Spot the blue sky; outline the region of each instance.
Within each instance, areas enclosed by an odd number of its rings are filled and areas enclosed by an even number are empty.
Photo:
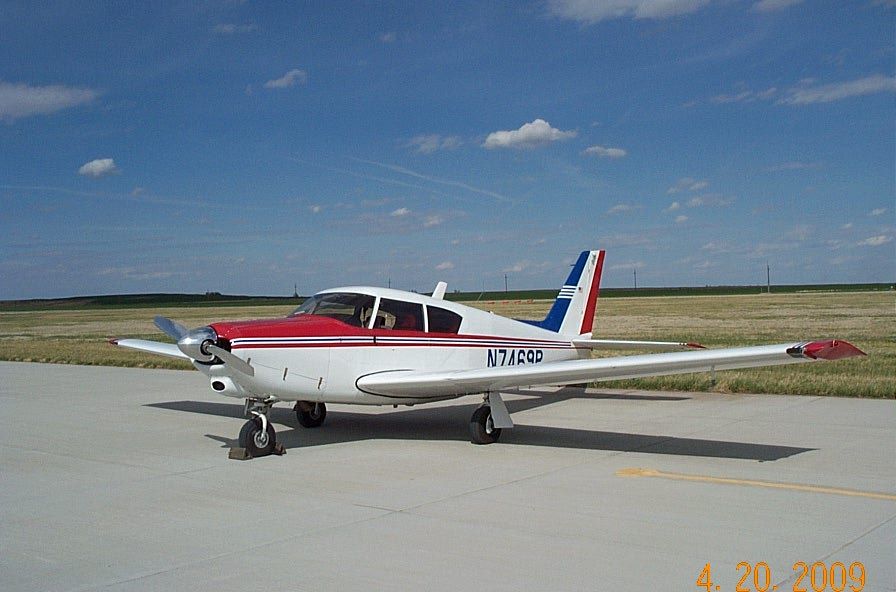
[[[639,285],[764,284],[767,261],[776,283],[895,281],[896,229],[894,32],[896,5],[892,0],[837,2],[786,0],[612,0],[606,1],[282,3],[221,1],[157,3],[3,2],[0,17],[0,299],[145,292],[206,292],[289,295],[357,282],[428,291],[439,279],[460,290],[503,289],[505,273],[511,288],[558,287],[579,250],[607,248],[604,286],[630,286],[636,269]]]

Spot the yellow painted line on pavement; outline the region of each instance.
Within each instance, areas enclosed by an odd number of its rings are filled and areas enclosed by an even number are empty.
[[[647,477],[686,481],[735,485],[808,492],[896,501],[896,494],[872,492],[841,488],[792,483],[786,483],[755,480],[730,478],[667,472],[646,468],[625,468],[616,472],[616,476],[627,477]]]

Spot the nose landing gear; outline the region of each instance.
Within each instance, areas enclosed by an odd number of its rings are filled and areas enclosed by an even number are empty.
[[[239,447],[245,450],[246,454],[249,458],[264,456],[274,453],[279,454],[285,453],[282,445],[278,445],[276,439],[276,433],[268,418],[269,412],[274,401],[246,399],[246,413],[254,416],[243,425],[239,435]]]

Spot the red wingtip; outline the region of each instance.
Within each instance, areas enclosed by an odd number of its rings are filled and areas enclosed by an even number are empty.
[[[803,354],[807,357],[814,359],[835,360],[857,356],[865,356],[866,354],[862,351],[848,342],[841,340],[813,341],[803,346]]]
[[[690,342],[685,344],[688,348],[697,349],[706,349],[706,347],[700,344]]]
[[[111,338],[107,340],[109,344],[116,345],[118,345],[119,338]]]

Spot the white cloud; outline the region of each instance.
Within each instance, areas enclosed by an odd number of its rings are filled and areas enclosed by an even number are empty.
[[[428,228],[442,224],[445,220],[444,216],[438,215],[431,215],[424,218],[423,224],[424,228]]]
[[[551,14],[557,17],[587,24],[593,24],[600,21],[617,18],[632,17],[639,19],[661,19],[694,12],[710,2],[707,0],[549,0],[548,7]]]
[[[222,23],[216,25],[213,29],[214,32],[219,34],[230,35],[240,33],[248,33],[258,30],[258,26],[255,24],[241,24],[241,25],[229,23]]]
[[[674,194],[687,191],[688,192],[693,192],[701,190],[705,188],[709,185],[707,181],[703,180],[696,180],[690,177],[686,177],[678,180],[675,185],[674,185],[667,190],[667,194]]]
[[[769,172],[777,172],[789,170],[798,170],[818,168],[819,164],[815,163],[809,163],[798,161],[791,161],[768,167],[766,170]]]
[[[675,223],[679,223],[678,224],[686,222],[688,220],[688,216],[684,215],[680,215],[675,218]]]
[[[387,32],[379,35],[379,40],[383,43],[393,43],[396,39],[396,32]]]
[[[607,269],[610,271],[624,270],[641,269],[645,268],[646,264],[642,261],[635,261],[637,262],[621,263],[612,265]]]
[[[417,153],[428,154],[441,150],[452,150],[457,148],[462,145],[461,139],[457,136],[442,136],[438,134],[429,134],[425,135],[419,135],[412,138],[404,145],[407,147],[414,147]]]
[[[310,206],[309,205],[309,210],[314,214],[320,213],[323,208],[319,205],[315,204]]]
[[[730,205],[734,202],[734,197],[725,197],[715,194],[705,194],[707,195],[696,196],[690,199],[686,203],[687,207],[691,208],[700,207],[722,207]]]
[[[273,89],[279,89],[291,87],[297,84],[305,84],[307,81],[307,72],[300,69],[294,69],[289,71],[280,78],[267,81],[264,85],[264,88]]]
[[[444,271],[449,270],[454,268],[456,266],[450,261],[443,261],[436,266],[435,269],[439,271]]]
[[[846,230],[848,230],[852,228],[853,227],[853,223],[849,222],[851,223],[846,223],[841,226],[841,229]]]
[[[896,92],[896,77],[892,77],[878,74],[851,81],[814,86],[811,80],[803,81],[800,85],[789,90],[787,95],[778,102],[793,105],[804,105],[818,103],[826,103],[854,97],[885,92]]]
[[[584,153],[590,155],[594,155],[599,157],[616,159],[624,157],[627,155],[627,151],[622,148],[604,147],[596,145],[585,149]]]
[[[760,0],[753,5],[751,9],[756,12],[766,13],[781,10],[790,6],[801,3],[804,0]]]
[[[879,216],[887,212],[887,208],[876,208],[871,211],[869,215],[872,216]]]
[[[621,203],[610,208],[606,213],[610,215],[635,211],[641,208],[641,206]]]
[[[405,207],[401,207],[391,212],[389,216],[396,217],[401,217],[409,215],[411,212],[411,210]]]
[[[735,94],[722,94],[711,97],[709,102],[720,104],[742,102],[753,102],[759,100],[770,100],[779,90],[775,87],[771,87],[765,90],[761,91],[744,90]]]
[[[488,149],[504,148],[525,149],[532,148],[542,145],[575,137],[578,133],[574,130],[564,131],[554,128],[546,121],[542,119],[536,119],[532,122],[524,124],[516,130],[490,132],[482,146]]]
[[[858,246],[880,246],[890,242],[893,240],[893,237],[885,235],[877,235],[866,239],[857,243]]]
[[[112,174],[118,173],[119,171],[112,158],[105,158],[101,159],[96,159],[86,163],[79,168],[78,174],[96,178]]]
[[[670,212],[675,211],[680,209],[681,205],[678,201],[674,201],[663,211],[668,212]]]
[[[100,95],[97,91],[87,88],[68,87],[60,85],[40,86],[31,86],[22,83],[16,84],[0,81],[0,120],[12,121],[20,118],[42,114],[48,114],[91,102]]]

